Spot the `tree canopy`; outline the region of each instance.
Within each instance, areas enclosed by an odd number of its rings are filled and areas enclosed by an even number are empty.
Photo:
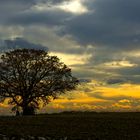
[[[56,56],[50,56],[47,52],[43,50],[27,49],[18,49],[3,53],[1,56],[0,63],[0,102],[4,102],[7,98],[9,104],[13,106],[13,110],[14,109],[22,108],[23,115],[31,115],[34,113],[34,109],[39,109],[40,105],[41,104],[45,105],[49,103],[52,99],[56,99],[60,94],[65,94],[67,90],[68,91],[75,89],[75,88],[78,83],[78,82],[77,78],[73,77],[71,71],[71,69],[66,66],[63,62],[60,62],[59,58]]]

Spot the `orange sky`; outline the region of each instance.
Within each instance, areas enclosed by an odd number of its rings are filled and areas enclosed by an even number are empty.
[[[50,112],[48,113],[54,112],[67,111],[74,110],[79,111],[77,110],[84,111],[140,111],[140,95],[139,93],[140,89],[140,85],[134,84],[118,84],[111,86],[110,86],[103,84],[98,84],[98,82],[96,81],[92,81],[89,83],[83,83],[77,87],[77,90],[70,92],[64,95],[62,95],[57,99],[53,101],[45,107],[40,110],[39,112]],[[0,113],[4,114],[8,114],[11,113],[10,108],[5,104],[0,104]]]
[[[47,106],[47,107],[43,109],[50,112],[55,111],[75,110],[79,110],[86,111],[84,110],[95,111],[136,111],[140,110],[140,95],[139,93],[140,89],[140,85],[129,84],[125,84],[112,86],[106,86],[106,85],[94,87],[94,83],[90,83],[88,84],[84,84],[84,86],[81,85],[77,90],[78,91],[74,91],[71,93],[67,93],[69,94],[60,97],[60,99],[55,100]]]

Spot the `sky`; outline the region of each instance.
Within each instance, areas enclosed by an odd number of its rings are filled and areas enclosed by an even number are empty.
[[[6,1],[0,0],[0,51],[2,52],[9,49],[21,47],[45,49],[50,52],[51,55],[56,55],[66,64],[72,69],[73,75],[80,79],[81,83],[77,88],[78,89],[58,98],[60,99],[54,101],[41,110],[44,112],[54,112],[74,110],[91,111],[140,111],[140,35],[140,20],[139,16],[140,10],[140,0],[4,0]],[[0,114],[8,112],[9,106],[0,103]]]

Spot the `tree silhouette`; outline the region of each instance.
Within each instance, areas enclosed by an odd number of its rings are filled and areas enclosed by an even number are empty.
[[[7,98],[9,104],[13,105],[13,109],[19,108],[19,106],[22,110],[23,115],[33,115],[36,108],[38,110],[41,104],[45,105],[47,104],[52,100],[57,98],[60,94],[65,94],[67,90],[68,91],[75,89],[75,88],[78,83],[78,82],[77,78],[73,77],[71,73],[71,69],[67,67],[64,63],[60,62],[59,58],[56,56],[50,56],[47,52],[43,50],[27,49],[17,49],[9,52],[5,52],[5,53],[1,55],[0,64],[0,102],[4,102]]]

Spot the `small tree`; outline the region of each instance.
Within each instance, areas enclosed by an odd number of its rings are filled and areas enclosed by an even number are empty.
[[[49,56],[47,52],[43,50],[25,49],[17,49],[6,53],[1,56],[0,65],[0,101],[3,102],[7,99],[9,104],[13,105],[13,109],[16,108],[21,108],[22,110],[23,115],[33,115],[36,108],[38,110],[41,104],[45,105],[49,103],[52,99],[56,99],[60,94],[64,94],[67,90],[68,91],[75,89],[76,85],[78,84],[78,80],[74,77],[73,77],[71,73],[71,69],[67,67],[64,63],[60,62],[59,58],[56,56]]]

